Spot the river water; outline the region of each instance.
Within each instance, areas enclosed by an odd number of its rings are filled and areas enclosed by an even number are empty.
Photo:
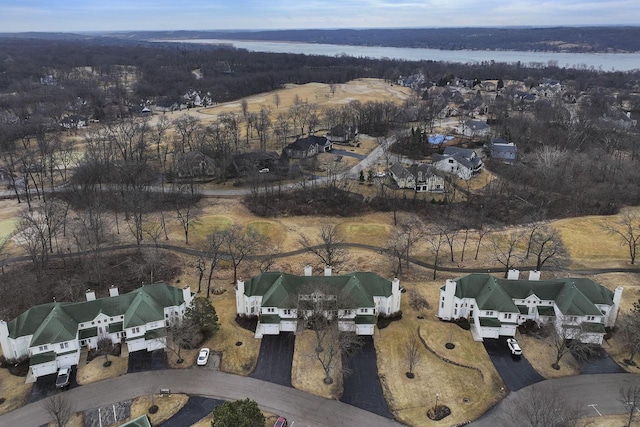
[[[605,71],[626,71],[640,69],[640,52],[636,53],[569,53],[518,51],[462,50],[443,50],[419,48],[408,48],[319,44],[292,42],[252,41],[208,39],[188,39],[183,40],[152,40],[157,41],[207,44],[224,44],[251,51],[277,53],[286,53],[331,56],[340,56],[365,57],[377,59],[386,58],[413,61],[429,60],[459,63],[477,63],[494,61],[514,64],[519,62],[524,66],[531,66],[535,67],[551,65],[567,68],[574,68],[593,69]]]

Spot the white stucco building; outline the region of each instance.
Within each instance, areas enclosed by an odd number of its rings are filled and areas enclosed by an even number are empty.
[[[472,274],[452,280],[448,280],[440,290],[440,299],[438,303],[438,317],[443,320],[468,319],[475,339],[494,338],[501,336],[514,336],[517,326],[528,320],[532,320],[542,324],[553,322],[559,331],[564,330],[563,336],[579,338],[583,342],[600,344],[605,334],[605,328],[614,326],[620,304],[623,288],[619,286],[613,291],[588,279],[582,278],[569,278],[549,280],[539,280],[541,272],[531,271],[528,280],[519,280],[519,270],[511,270],[507,279],[498,278],[489,274]],[[576,331],[573,335],[565,331]]]
[[[121,343],[127,346],[129,352],[144,350],[151,351],[165,347],[166,328],[178,319],[182,319],[186,308],[191,303],[192,297],[189,286],[180,289],[161,282],[144,286],[121,296],[117,288],[111,287],[108,297],[97,299],[94,291],[87,290],[85,302],[55,302],[34,306],[9,322],[0,321],[0,343],[4,356],[11,361],[25,357],[29,357],[31,375],[35,378],[56,372],[60,367],[77,365],[82,347],[96,348],[99,339],[109,337],[113,343]]]
[[[298,320],[304,318],[307,313],[301,313],[308,304],[301,304],[300,300],[320,302],[326,307],[325,314],[330,317],[337,317],[340,329],[344,331],[352,331],[359,335],[373,335],[378,315],[391,316],[400,311],[401,292],[400,283],[397,278],[389,281],[372,272],[357,272],[333,277],[331,268],[326,267],[323,276],[312,276],[312,267],[306,266],[303,277],[279,272],[265,272],[247,281],[238,280],[236,290],[236,305],[238,315],[255,316],[259,318],[255,336],[260,339],[263,335],[276,335],[283,331],[295,332],[298,328]]]

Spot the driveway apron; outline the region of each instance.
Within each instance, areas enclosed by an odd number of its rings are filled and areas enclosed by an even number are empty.
[[[351,370],[351,375],[345,375],[343,381],[343,394],[340,401],[387,418],[394,419],[384,398],[381,385],[378,377],[377,360],[375,349],[373,342],[373,337],[368,336],[364,338],[364,344],[361,350],[349,359],[342,362]]]
[[[295,337],[293,333],[283,332],[278,335],[264,335],[261,341],[260,351],[255,370],[250,376],[259,379],[286,386],[292,387],[291,378],[291,374],[295,341]]]
[[[224,400],[214,399],[198,396],[190,395],[187,403],[172,417],[166,421],[158,425],[158,427],[187,427],[191,426],[211,413],[215,407],[220,406],[225,402]]]
[[[502,337],[498,339],[493,339],[485,338],[483,344],[495,367],[510,391],[516,391],[545,379],[538,373],[534,369],[526,359],[524,355],[519,357],[512,356],[506,342],[506,337]]]

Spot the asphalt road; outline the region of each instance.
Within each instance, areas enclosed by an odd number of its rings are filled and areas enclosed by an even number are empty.
[[[76,388],[65,392],[78,412],[130,399],[153,392],[157,392],[162,388],[170,388],[172,392],[203,396],[216,399],[231,400],[249,398],[255,400],[263,410],[284,416],[298,426],[329,427],[341,426],[348,427],[398,427],[402,424],[335,400],[330,400],[302,392],[293,388],[283,386],[248,377],[239,376],[211,370],[191,369],[156,371],[129,374]],[[5,426],[36,427],[45,424],[50,418],[44,408],[42,401],[29,404],[7,414],[0,416],[0,425]]]
[[[625,407],[619,400],[619,392],[622,387],[640,386],[640,375],[625,373],[618,374],[605,374],[583,375],[548,380],[534,384],[528,387],[540,387],[551,386],[570,403],[576,403],[582,406],[586,416],[599,416],[625,413]],[[469,424],[473,427],[494,427],[498,425],[502,425],[498,415],[504,406],[517,397],[519,393],[523,393],[527,388],[511,393],[501,402],[479,419]]]

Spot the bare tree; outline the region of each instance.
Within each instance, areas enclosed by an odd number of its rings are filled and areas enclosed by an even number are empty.
[[[59,392],[44,400],[44,408],[50,416],[57,427],[63,427],[71,419],[75,411],[69,393]]]
[[[429,251],[430,251],[434,258],[433,265],[433,280],[435,280],[437,276],[437,272],[440,260],[440,253],[442,246],[446,239],[442,231],[439,227],[431,227],[425,235],[425,239],[427,243]]]
[[[478,260],[479,250],[481,246],[483,238],[491,231],[488,227],[484,226],[481,225],[477,230],[478,235],[478,239],[475,252],[474,260]]]
[[[209,262],[209,268],[207,280],[207,298],[210,298],[211,284],[212,278],[221,256],[221,251],[226,241],[227,235],[224,230],[215,230],[210,234],[208,235],[206,240],[205,255]],[[203,259],[203,264],[207,263]],[[203,270],[206,267],[202,266]]]
[[[113,343],[110,337],[106,334],[101,334],[97,340],[97,347],[100,352],[105,358],[104,366],[108,366],[109,362],[108,357],[109,353],[111,353],[113,349]]]
[[[414,377],[414,370],[420,361],[420,355],[419,349],[420,349],[419,341],[414,334],[409,339],[405,344],[404,351],[405,360],[408,366],[407,377],[412,378]]]
[[[634,310],[621,313],[616,322],[617,335],[620,335],[622,343],[625,348],[629,353],[628,358],[624,359],[625,363],[632,366],[637,365],[634,361],[635,354],[640,350],[640,313]]]
[[[277,93],[276,92],[273,96],[273,100],[274,104],[276,106],[276,110],[277,108],[278,110],[281,103],[281,100],[279,94]]]
[[[175,206],[176,217],[181,225],[183,229],[185,237],[185,244],[189,245],[189,231],[192,225],[196,223],[200,212],[198,208],[195,204],[195,199],[192,198],[188,197],[179,198]]]
[[[431,308],[427,300],[415,289],[411,289],[408,293],[410,306],[415,310],[422,316],[424,310]]]
[[[322,366],[325,374],[324,384],[333,384],[332,370],[336,367],[339,360],[336,356],[348,357],[356,352],[361,347],[362,342],[358,336],[353,332],[340,331],[337,322],[332,322],[326,329],[327,333],[324,335],[324,339],[320,346],[316,346],[315,352],[315,356]],[[341,369],[344,370],[343,366]]]
[[[528,235],[527,240],[527,247],[526,252],[523,259],[528,259],[531,251],[534,240],[539,231],[544,225],[542,222],[536,221],[531,223],[527,225],[528,230],[527,231]]]
[[[540,271],[543,266],[548,262],[563,256],[567,253],[561,239],[557,234],[557,231],[551,226],[543,226],[536,231],[530,239],[528,245],[530,252],[534,254],[536,258],[536,270]]]
[[[305,249],[319,258],[323,265],[330,266],[338,271],[344,262],[346,253],[344,249],[341,245],[343,241],[339,238],[337,226],[333,224],[322,224],[320,231],[320,238],[313,241],[305,235],[301,234],[299,242]]]
[[[585,416],[583,412],[583,406],[578,402],[569,401],[551,386],[541,383],[534,386],[521,390],[514,399],[506,401],[500,408],[498,414],[500,425],[507,426],[516,425],[530,427],[577,427],[581,418]]]
[[[554,349],[556,354],[554,363],[550,366],[559,371],[560,367],[559,363],[566,354],[571,352],[578,358],[587,358],[591,353],[591,345],[588,343],[584,343],[580,340],[584,337],[584,332],[581,324],[577,324],[572,321],[570,317],[564,316],[556,320],[557,324],[551,322],[544,325],[542,327],[546,342],[550,344]]]
[[[634,385],[635,386],[622,387],[619,392],[619,400],[624,406],[628,415],[626,422],[626,427],[630,427],[634,422],[637,418],[637,415],[640,410],[640,386]]]
[[[489,239],[494,254],[495,260],[505,268],[504,278],[506,278],[510,269],[512,269],[518,260],[517,253],[517,247],[523,237],[522,232],[512,230],[505,234],[492,234]]]
[[[176,363],[180,364],[184,362],[184,360],[181,355],[182,350],[195,348],[202,340],[203,336],[198,326],[192,320],[185,318],[180,321],[174,322],[168,330],[165,344],[168,349],[175,354],[177,358]]]
[[[239,225],[234,225],[223,231],[224,235],[224,241],[223,246],[232,264],[234,272],[233,279],[233,283],[237,283],[237,271],[240,264],[259,249],[266,245],[266,237],[253,230],[246,230]]]
[[[607,223],[603,225],[603,228],[609,232],[609,234],[616,235],[619,237],[622,244],[626,244],[628,248],[631,265],[635,264],[638,243],[640,242],[640,217],[637,213],[625,212],[615,224]]]
[[[450,250],[450,259],[453,264],[454,260],[454,243],[456,238],[460,231],[455,224],[451,223],[446,225],[438,225],[437,227],[442,235],[445,239]]]

